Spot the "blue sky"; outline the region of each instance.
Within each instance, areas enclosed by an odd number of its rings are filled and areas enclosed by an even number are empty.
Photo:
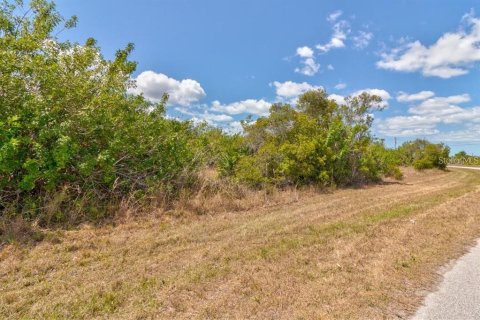
[[[480,155],[480,2],[463,0],[330,1],[218,0],[142,0],[130,1],[58,0],[57,5],[63,16],[78,15],[78,28],[61,33],[62,38],[82,42],[90,36],[97,39],[106,57],[112,57],[115,51],[132,41],[137,48],[131,58],[138,62],[136,91],[153,100],[158,99],[164,91],[170,93],[169,115],[204,120],[234,131],[247,114],[264,115],[273,101],[294,102],[297,95],[308,89],[322,87],[338,101],[342,101],[342,97],[366,90],[383,96],[386,107],[384,111],[375,113],[374,133],[392,147],[395,136],[400,142],[418,137],[445,142],[455,151],[464,150]]]

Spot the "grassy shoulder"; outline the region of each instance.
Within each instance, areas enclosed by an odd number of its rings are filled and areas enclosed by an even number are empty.
[[[331,193],[300,195],[297,202],[236,213],[137,220],[117,226],[87,227],[70,231],[47,231],[45,239],[33,247],[11,245],[0,249],[0,318],[166,318],[380,318],[405,317],[415,309],[422,297],[422,292],[436,282],[435,270],[458,255],[480,235],[479,192],[480,172],[453,169],[449,172],[422,172],[406,171],[404,182],[388,182],[381,185],[339,190]]]

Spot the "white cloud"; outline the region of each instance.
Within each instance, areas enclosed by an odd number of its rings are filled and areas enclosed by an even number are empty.
[[[376,106],[379,107],[384,107],[388,106],[388,100],[391,98],[389,93],[386,91],[382,89],[375,89],[367,88],[369,89],[359,90],[354,92],[350,94],[351,98],[359,95],[363,93],[364,92],[374,95],[380,96],[382,98],[382,102]],[[331,94],[327,97],[332,100],[333,100],[339,104],[346,104],[345,97],[346,96],[335,94]]]
[[[439,133],[439,131],[436,127],[438,120],[434,118],[423,116],[395,116],[377,122],[378,131],[383,134],[389,136],[405,137],[412,136],[418,136],[431,135]]]
[[[330,94],[328,97],[328,99],[333,100],[338,104],[340,105],[344,105],[346,104],[345,97],[337,94]]]
[[[322,52],[326,53],[327,52],[334,48],[341,48],[345,47],[345,41],[349,33],[351,32],[349,23],[344,20],[340,20],[333,25],[332,30],[333,28],[333,33],[329,42],[322,45],[320,44],[315,47]]]
[[[340,10],[337,10],[329,14],[328,18],[327,16],[327,21],[331,23],[333,23],[344,13]]]
[[[303,58],[312,58],[314,54],[314,52],[311,48],[307,46],[305,46],[297,48],[296,53],[299,56]]]
[[[469,128],[477,127],[480,122],[480,107],[465,108],[457,105],[471,101],[469,94],[456,95],[445,97],[439,97],[431,96],[432,91],[423,91],[416,94],[410,95],[407,94],[401,95],[403,100],[409,102],[418,100],[418,104],[413,106],[408,109],[408,115],[391,117],[378,122],[378,126],[379,132],[388,136],[419,136],[430,135],[433,140],[453,141],[456,139],[473,140],[477,139],[478,130],[468,130],[462,129],[450,132],[454,135],[458,136],[452,140],[447,139],[448,133],[441,133],[438,127],[440,125],[459,124]]]
[[[474,63],[480,61],[480,21],[472,12],[462,17],[462,27],[456,32],[448,32],[441,36],[435,43],[430,46],[425,46],[419,41],[410,42],[381,55],[382,59],[376,63],[379,68],[404,72],[420,72],[425,76],[433,76],[447,79],[453,77],[467,74],[474,65]]]
[[[309,90],[322,89],[322,86],[315,86],[310,84],[306,82],[299,83],[290,81],[282,82],[276,81],[272,83],[275,88],[277,98],[283,99],[284,98],[295,98]]]
[[[333,65],[329,64],[327,67],[328,70],[334,70],[334,69]]]
[[[191,120],[197,123],[200,122],[206,122],[213,125],[217,125],[220,123],[230,122],[234,119],[231,116],[223,114],[213,114],[206,112],[204,113],[199,113],[191,117]]]
[[[300,56],[302,59],[301,63],[303,64],[303,67],[295,69],[295,72],[303,74],[308,76],[312,76],[317,73],[320,67],[320,65],[315,61],[314,52],[311,48],[307,46],[303,46],[296,49],[296,55]]]
[[[439,141],[448,142],[476,142],[476,143],[480,142],[480,125],[475,125],[467,124],[466,128],[464,129],[450,131],[443,133],[441,133],[435,136],[435,140]]]
[[[211,108],[212,111],[218,112],[230,115],[235,115],[244,113],[256,115],[264,115],[268,114],[269,108],[270,110],[271,103],[266,101],[262,99],[259,100],[251,99],[235,102],[228,104],[222,104],[218,101],[213,101]]]
[[[191,107],[175,107],[175,110],[181,113],[192,117],[193,118],[209,121],[221,122],[226,121],[230,121],[234,119],[231,116],[223,114],[215,114],[211,113],[206,109],[208,109],[208,105],[204,104],[203,105],[199,105]]]
[[[199,82],[191,79],[177,80],[169,77],[164,74],[151,71],[144,71],[135,78],[136,87],[129,90],[130,93],[137,94],[143,94],[148,99],[154,102],[160,101],[164,93],[169,93],[169,99],[168,104],[175,105],[187,106],[198,101],[206,96],[204,89],[201,86]]]
[[[198,106],[186,107],[175,107],[175,110],[185,115],[189,116],[191,121],[195,123],[200,123],[205,122],[211,125],[222,127],[229,126],[230,123],[234,121],[234,119],[232,116],[224,114],[218,114],[212,113],[208,111],[208,105],[196,105]]]
[[[320,64],[318,64],[315,60],[315,58],[306,58],[301,61],[303,65],[303,67],[295,69],[295,72],[300,73],[307,76],[312,76],[316,74],[319,70],[320,68]]]
[[[207,112],[201,115],[204,120],[214,122],[225,122],[232,121],[233,119],[231,116],[223,114],[211,114]]]
[[[463,124],[467,122],[475,123],[479,123],[480,121],[480,107],[474,107],[472,108],[461,108],[456,111],[458,112],[453,112],[449,114],[443,116],[443,122],[447,124]]]
[[[359,31],[357,35],[352,38],[355,48],[359,49],[363,49],[367,47],[370,43],[374,36],[373,33],[364,31]]]
[[[421,115],[425,115],[437,117],[444,115],[450,115],[454,114],[461,113],[464,109],[456,105],[458,104],[468,102],[470,101],[470,97],[467,93],[462,95],[458,95],[446,97],[434,97],[423,101],[418,105],[411,107],[408,111],[412,114]]]
[[[223,127],[225,130],[226,131],[233,134],[243,132],[243,127],[240,121],[234,121],[227,124],[227,125]]]
[[[391,98],[390,94],[386,90],[374,88],[366,88],[368,89],[359,90],[353,93],[352,92],[352,96],[357,96],[364,92],[369,93],[367,94],[379,96],[382,100],[383,101],[378,104],[378,107],[386,107],[388,106],[388,102]]]
[[[396,98],[398,102],[408,102],[419,101],[427,99],[432,97],[436,94],[432,91],[421,91],[417,93],[411,94],[410,94],[400,91],[397,96],[397,98]]]
[[[335,89],[340,90],[345,89],[347,86],[347,84],[342,82],[337,84],[334,87]]]

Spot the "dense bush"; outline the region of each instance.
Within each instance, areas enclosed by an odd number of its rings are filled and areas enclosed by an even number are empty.
[[[247,152],[243,137],[240,133],[231,134],[227,134],[221,129],[204,123],[197,125],[194,129],[194,138],[191,143],[195,143],[195,153],[204,165],[217,170],[222,177],[228,177],[232,175],[239,158]]]
[[[408,166],[412,166],[419,170],[436,168],[441,169],[445,169],[448,163],[450,148],[442,144],[434,144],[422,139],[416,139],[418,140],[407,142],[401,145],[397,151],[401,164]]]
[[[379,179],[384,174],[393,175],[399,178],[401,174],[393,158],[380,142],[371,137],[370,129],[373,119],[370,113],[373,108],[377,108],[381,98],[364,93],[359,96],[346,98],[346,105],[340,105],[329,99],[324,90],[308,91],[300,97],[297,108],[287,104],[275,104],[271,107],[269,116],[260,118],[253,123],[244,123],[245,141],[251,153],[239,159],[236,171],[237,179],[256,185],[265,183],[286,184],[300,184],[313,183],[323,185],[362,183]]]
[[[478,166],[480,166],[480,158],[479,156],[471,155],[467,154],[465,151],[461,151],[457,153],[454,156],[449,159],[448,159],[450,164],[457,165]]]
[[[110,61],[103,58],[94,40],[89,38],[83,45],[59,41],[51,36],[62,20],[51,3],[39,0],[30,2],[33,18],[15,16],[19,8],[2,2],[0,23],[0,209],[10,209],[14,212],[21,211],[24,216],[33,217],[39,213],[49,211],[46,220],[65,220],[67,213],[76,207],[86,210],[95,218],[104,214],[102,207],[126,196],[141,196],[161,183],[167,189],[173,189],[178,184],[183,184],[196,165],[190,142],[193,133],[191,123],[165,119],[165,100],[153,105],[142,97],[127,94],[135,64],[127,59],[134,46],[129,45],[123,50],[118,51],[114,60]],[[76,23],[74,18],[66,22],[66,27],[71,27]]]

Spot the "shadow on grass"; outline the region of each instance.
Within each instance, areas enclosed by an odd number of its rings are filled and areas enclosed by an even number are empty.
[[[0,249],[5,246],[11,244],[19,244],[23,246],[32,246],[44,240],[46,236],[45,232],[41,230],[30,222],[25,220],[20,217],[16,217],[11,219],[4,217],[0,219]]]

